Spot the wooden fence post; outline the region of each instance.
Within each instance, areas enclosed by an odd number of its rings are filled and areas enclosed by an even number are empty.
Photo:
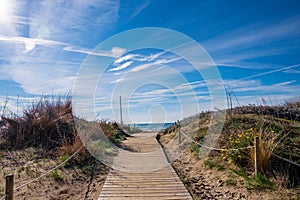
[[[14,179],[14,175],[12,174],[8,175],[6,177],[5,194],[6,196],[5,200],[13,200],[13,193]]]
[[[181,143],[181,125],[179,121],[178,122],[178,140],[179,146]]]
[[[256,135],[254,143],[255,145],[255,151],[254,149],[255,153],[254,151],[255,155],[254,154],[255,158],[255,162],[254,166],[255,164],[254,168],[255,166],[255,176],[257,176],[260,171],[258,170],[260,170],[259,161],[259,155],[260,157],[259,152],[260,154],[259,145],[259,137],[257,136]]]

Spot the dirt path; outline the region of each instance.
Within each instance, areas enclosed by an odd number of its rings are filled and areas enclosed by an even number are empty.
[[[169,165],[161,147],[155,139],[156,133],[141,133],[133,135],[135,136],[123,142],[127,149],[131,149],[132,151],[121,150],[116,158],[115,158],[113,166],[114,170],[111,170],[104,185],[98,200],[115,199],[121,200],[126,199],[132,199],[136,200],[141,199],[158,199],[156,200],[165,199],[192,199],[190,195],[177,175],[171,166]]]

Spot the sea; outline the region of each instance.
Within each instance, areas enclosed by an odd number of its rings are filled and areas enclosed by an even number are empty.
[[[139,123],[135,124],[127,124],[131,127],[135,127],[134,126],[144,131],[159,131],[168,127],[174,124],[175,123]]]

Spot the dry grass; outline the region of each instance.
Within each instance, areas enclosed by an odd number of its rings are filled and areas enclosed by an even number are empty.
[[[95,195],[93,199],[98,198],[99,187],[103,184],[105,175],[108,173],[108,168],[96,160],[84,146],[82,149],[84,138],[79,137],[76,121],[81,121],[83,126],[82,129],[86,135],[95,140],[100,140],[103,135],[115,141],[118,141],[123,138],[116,124],[106,120],[102,120],[95,122],[90,122],[74,117],[72,111],[72,102],[69,96],[49,99],[42,99],[26,108],[21,116],[11,115],[14,117],[2,117],[2,122],[0,119],[0,139],[4,139],[0,145],[0,154],[4,159],[0,158],[0,169],[2,168],[3,176],[10,172],[15,173],[17,185],[23,184],[25,182],[38,176],[64,161],[81,147],[81,150],[70,160],[61,167],[49,175],[33,183],[19,191],[17,198],[21,198],[23,196],[27,199],[71,199],[75,194],[75,199],[88,199],[91,195]],[[13,154],[12,158],[6,156],[7,151]],[[99,136],[99,126],[104,133]],[[3,184],[3,179],[0,182],[0,190]],[[20,157],[15,155],[20,153]],[[39,198],[42,196],[47,196],[44,198]],[[97,128],[90,130],[95,126]],[[31,162],[36,164],[30,164]]]
[[[262,172],[266,173],[269,171],[269,167],[272,155],[280,146],[281,145],[280,140],[280,134],[273,132],[275,131],[270,131],[264,130],[266,131],[260,131],[258,135],[259,139],[259,161],[258,159],[259,167],[259,171]],[[250,158],[252,165],[253,166],[254,166],[255,160],[255,151],[253,147],[251,150],[250,148]]]
[[[31,104],[28,108],[25,109],[22,116],[18,117],[18,116],[9,118],[7,117],[2,117],[3,122],[6,128],[3,134],[6,139],[6,148],[22,148],[25,146],[42,146],[48,149],[52,149],[59,146],[63,143],[73,144],[74,142],[75,129],[73,121],[72,104],[70,97],[62,97],[60,96],[55,99],[50,100],[46,99],[41,99],[39,102]]]

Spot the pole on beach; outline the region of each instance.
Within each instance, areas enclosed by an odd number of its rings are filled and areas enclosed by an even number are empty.
[[[5,192],[5,196],[6,194],[5,200],[13,200],[13,191],[14,179],[14,175],[12,174],[8,175],[6,177]]]
[[[181,140],[181,125],[179,120],[177,121],[178,129],[178,142],[180,146]]]
[[[120,106],[120,124],[123,125],[122,111],[122,100],[121,96],[119,96]]]
[[[254,161],[255,167],[254,165],[255,171],[255,176],[259,175],[257,174],[260,173],[260,168],[259,163],[260,165],[259,160],[260,159],[259,156],[260,156],[259,153],[260,153],[259,146],[259,137],[257,136],[256,135],[254,143],[255,145],[255,151],[254,149],[255,153],[254,151],[255,155],[255,159]]]

